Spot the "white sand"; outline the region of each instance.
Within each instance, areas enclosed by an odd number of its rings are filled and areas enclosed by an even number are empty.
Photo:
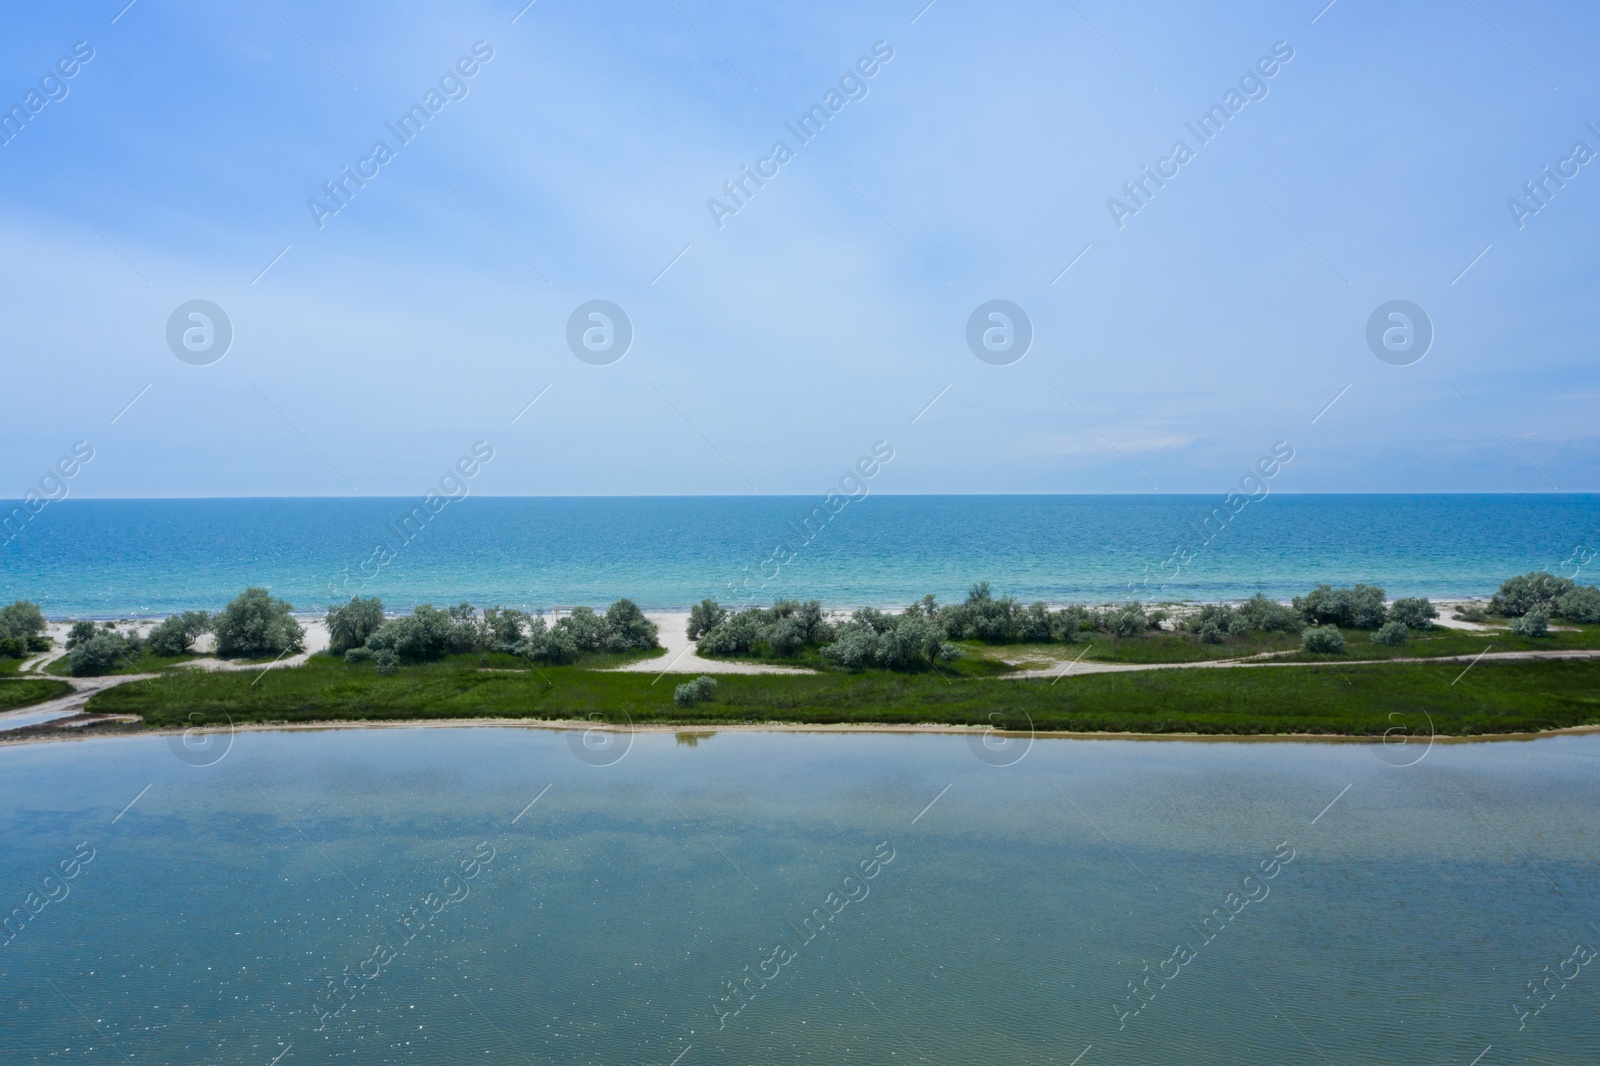
[[[638,672],[684,674],[807,674],[815,672],[802,668],[701,658],[693,650],[693,643],[686,637],[686,628],[689,616],[688,612],[647,613],[646,617],[659,628],[658,640],[666,650],[666,655],[629,664],[615,669],[620,672]]]

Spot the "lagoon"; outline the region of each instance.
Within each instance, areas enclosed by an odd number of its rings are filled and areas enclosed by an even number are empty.
[[[1042,1062],[1470,1062],[1490,1044],[1495,1061],[1592,1062],[1600,1057],[1600,973],[1574,949],[1600,945],[1593,858],[1600,846],[1600,736],[1434,746],[1399,759],[1372,744],[1023,740],[997,752],[950,734],[644,732],[586,746],[583,733],[534,728],[366,729],[240,732],[209,749],[184,748],[181,737],[113,738],[0,747],[0,901],[13,916],[0,957],[7,1003],[0,1039],[4,1062],[131,1061],[467,1063]]]

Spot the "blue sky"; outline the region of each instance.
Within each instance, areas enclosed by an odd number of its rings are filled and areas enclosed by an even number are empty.
[[[896,451],[875,489],[886,492],[1222,492],[1280,439],[1296,451],[1275,488],[1288,491],[1598,491],[1595,263],[1600,161],[1584,164],[1520,228],[1507,203],[1584,143],[1600,153],[1594,5],[1468,0],[1412,6],[1361,0],[1232,4],[885,2],[732,5],[680,0],[607,6],[560,0],[435,4],[96,2],[8,9],[0,29],[0,105],[18,106],[81,40],[94,54],[0,150],[6,416],[0,423],[1,495],[19,496],[79,439],[96,451],[70,484],[74,497],[420,494],[479,439],[496,451],[474,488],[484,494],[820,493],[878,439]],[[1419,304],[1436,332],[1426,357],[1407,367],[1380,362],[1365,342],[1368,316],[1393,298]],[[1011,366],[979,361],[964,340],[969,314],[990,299],[1014,301],[1032,321],[1032,348]],[[567,318],[592,298],[623,307],[635,336],[620,362],[591,366],[567,348]],[[222,306],[235,334],[224,359],[195,367],[167,348],[168,316],[194,298]],[[879,43],[894,53],[809,144],[786,130]],[[479,43],[494,53],[408,144],[386,130]],[[1294,52],[1208,144],[1187,130],[1281,42]],[[719,229],[706,202],[781,139],[795,155]],[[319,229],[306,202],[383,140],[395,155]],[[1182,139],[1195,154],[1119,228],[1107,202]]]

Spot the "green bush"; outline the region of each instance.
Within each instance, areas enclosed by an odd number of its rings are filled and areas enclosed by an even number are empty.
[[[1492,598],[1488,608],[1491,613],[1506,617],[1519,617],[1536,608],[1541,608],[1548,613],[1558,609],[1557,601],[1576,587],[1572,580],[1542,571],[1536,571],[1507,579]]]
[[[1304,597],[1295,597],[1292,602],[1305,621],[1315,626],[1331,625],[1367,629],[1377,628],[1386,620],[1385,593],[1381,587],[1358,583],[1350,588],[1335,588],[1327,584],[1320,584]]]
[[[1600,623],[1600,588],[1591,585],[1575,587],[1562,595],[1557,602],[1557,613],[1569,621],[1582,624],[1591,624]]]
[[[347,649],[343,655],[344,662],[351,664],[356,664],[373,661],[376,653],[371,648],[363,646]]]
[[[26,646],[27,638],[43,635],[47,628],[47,623],[38,605],[30,601],[18,600],[10,604],[0,608],[0,637],[20,638]]]
[[[385,649],[376,652],[373,657],[377,673],[384,675],[391,675],[397,673],[402,661],[398,654],[392,650]]]
[[[531,619],[526,612],[508,608],[492,607],[484,610],[482,627],[486,638],[487,650],[510,652],[523,640],[525,630]]]
[[[53,645],[51,638],[41,635],[34,635],[26,638],[27,649],[29,653],[37,653],[49,651]]]
[[[1125,638],[1138,636],[1150,629],[1159,627],[1161,617],[1165,617],[1165,612],[1161,612],[1159,617],[1151,617],[1139,603],[1127,603],[1123,607],[1105,611],[1100,620],[1100,628],[1105,632],[1112,635]]]
[[[0,658],[24,658],[28,653],[28,643],[27,638],[18,636],[0,636]]]
[[[708,598],[691,607],[686,632],[687,638],[693,642],[726,619],[729,613],[714,600]]]
[[[362,647],[385,621],[380,598],[353,596],[347,603],[327,610],[325,621],[330,636],[329,655],[342,655],[350,650]]]
[[[1394,601],[1390,607],[1388,614],[1391,621],[1402,623],[1410,629],[1425,630],[1432,628],[1433,622],[1438,616],[1438,611],[1427,598],[1402,598]]]
[[[1535,606],[1511,621],[1509,628],[1511,633],[1515,635],[1535,638],[1544,636],[1548,633],[1549,612],[1542,607]]]
[[[1233,620],[1230,624],[1230,632],[1240,636],[1253,631],[1266,632],[1296,632],[1303,628],[1304,623],[1296,609],[1273,601],[1259,593],[1235,608]]]
[[[73,649],[79,644],[93,637],[98,630],[93,621],[83,620],[78,620],[71,625],[66,642],[66,647],[69,651]]]
[[[1329,624],[1318,626],[1311,626],[1302,631],[1302,647],[1305,652],[1320,654],[1342,654],[1345,649],[1345,638],[1336,625]]]
[[[674,703],[680,707],[688,707],[699,701],[712,699],[715,693],[718,682],[705,674],[695,679],[675,687],[673,695]]]
[[[648,649],[658,647],[658,627],[646,619],[639,607],[631,600],[624,598],[616,601],[608,607],[604,619],[604,632],[602,643],[605,650],[618,651]]]
[[[515,653],[533,661],[560,664],[570,663],[577,658],[580,650],[570,628],[561,626],[550,627],[544,618],[538,617],[531,621],[527,637],[513,649]]]
[[[697,649],[703,655],[719,655],[765,653],[786,657],[795,655],[808,646],[820,646],[835,639],[835,629],[827,620],[819,602],[780,601],[768,609],[753,607],[729,614],[709,600],[704,603],[716,608],[716,612],[706,611],[703,618],[718,617],[718,621],[699,637]]]
[[[304,650],[304,629],[292,616],[292,606],[284,600],[273,598],[267,588],[250,587],[228,604],[213,620],[217,654],[222,657],[266,658]]]
[[[1404,621],[1392,620],[1379,627],[1371,637],[1372,643],[1389,646],[1398,646],[1406,644],[1409,639],[1409,627]]]
[[[1456,620],[1480,624],[1489,621],[1489,616],[1487,610],[1481,603],[1464,603],[1455,611],[1453,616]]]
[[[152,629],[145,638],[150,652],[157,656],[174,657],[188,653],[201,635],[211,629],[212,621],[207,611],[190,611],[170,616]]]
[[[128,638],[109,629],[101,629],[92,636],[76,645],[70,656],[70,671],[73,676],[99,676],[110,673],[126,662],[136,657],[141,648],[136,638]]]
[[[869,666],[901,671],[917,671],[958,658],[961,652],[948,641],[945,627],[918,614],[891,615],[868,607],[854,612],[851,620],[838,627],[833,642],[820,648],[821,655],[830,662],[850,670],[858,670]]]

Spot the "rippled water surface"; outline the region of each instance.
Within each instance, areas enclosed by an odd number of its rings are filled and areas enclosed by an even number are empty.
[[[215,609],[248,584],[265,584],[304,612],[359,594],[381,596],[390,609],[463,601],[530,608],[606,604],[624,595],[649,608],[680,608],[710,595],[725,602],[766,604],[779,597],[817,598],[830,606],[902,606],[931,592],[948,601],[979,580],[1028,601],[1217,600],[1300,595],[1318,581],[1379,583],[1393,596],[1487,596],[1508,575],[1544,568],[1592,583],[1600,555],[1600,497],[1582,494],[1301,496],[1278,493],[1249,504],[1216,496],[867,496],[829,517],[818,497],[467,498],[429,517],[414,499],[72,500],[50,506],[0,550],[0,596],[38,600],[51,617],[161,615],[185,609]]]
[[[0,958],[0,1061],[7,1063],[676,1063],[1473,1063],[1576,1063],[1600,1062],[1600,960],[1595,858],[1600,841],[1600,737],[1434,747],[1397,754],[1372,745],[1041,740],[995,751],[956,736],[762,733],[640,734],[600,748],[560,731],[497,728],[238,733],[220,759],[149,737],[0,747],[0,892],[12,922]]]

